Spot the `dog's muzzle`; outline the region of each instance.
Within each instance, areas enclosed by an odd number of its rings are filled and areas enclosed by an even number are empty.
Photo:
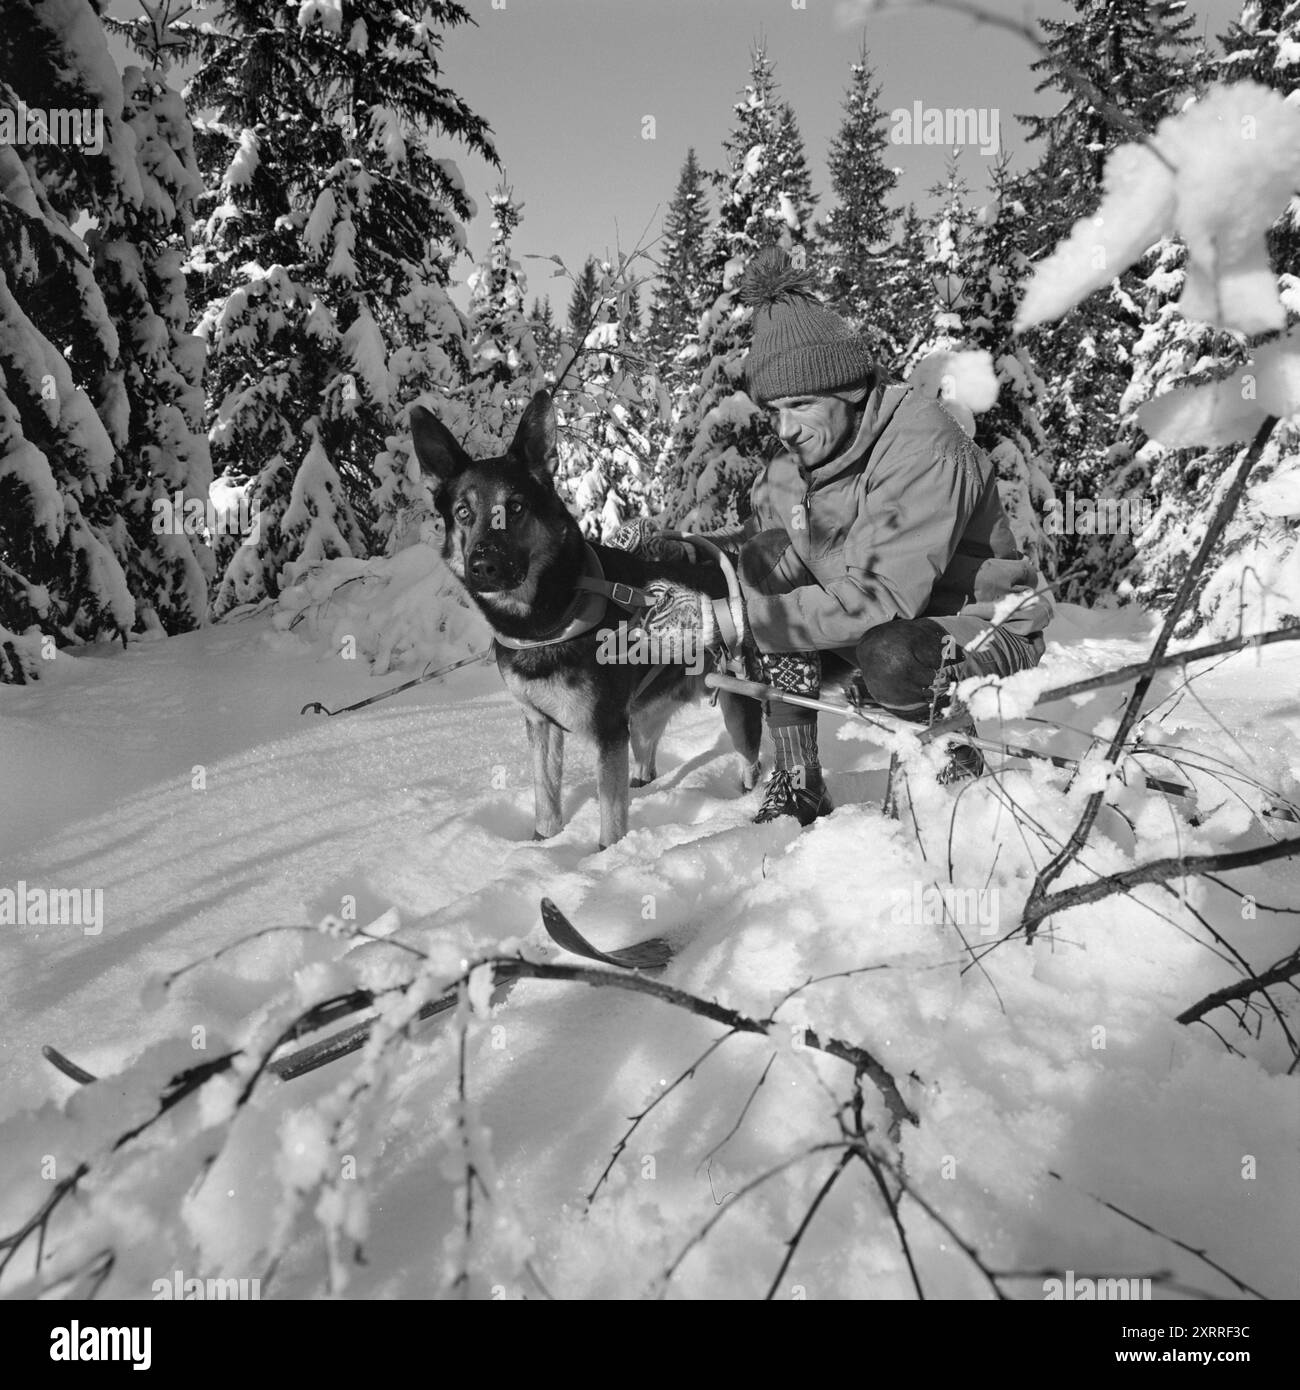
[[[524,581],[527,571],[526,567],[522,567],[498,545],[480,544],[469,555],[466,566],[466,574],[472,588],[481,593],[499,592],[515,588]]]

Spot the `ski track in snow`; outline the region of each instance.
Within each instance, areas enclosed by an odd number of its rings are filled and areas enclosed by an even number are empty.
[[[1271,1035],[1232,1059],[1207,1031],[1172,1024],[1176,1011],[1232,977],[1204,948],[1123,898],[1066,917],[1055,941],[1001,948],[982,972],[957,973],[961,945],[951,928],[892,920],[890,905],[928,876],[910,828],[879,816],[886,754],[821,722],[836,815],[812,828],[752,826],[717,712],[700,705],[669,727],[656,784],[633,794],[628,838],[600,855],[591,753],[568,740],[563,833],[542,845],[531,840],[531,790],[521,717],[491,668],[473,667],[349,716],[298,716],[308,699],[335,707],[410,677],[367,678],[358,664],[320,658],[256,618],[131,649],[100,648],[34,687],[0,689],[0,883],[104,888],[105,928],[94,938],[69,927],[3,927],[1,1117],[20,1117],[76,1089],[39,1057],[47,1041],[99,1076],[118,1073],[150,1046],[203,1027],[213,1052],[244,1036],[249,1016],[280,1000],[296,971],[338,959],[344,947],[321,933],[274,934],[187,975],[154,1013],[139,1002],[143,982],[270,924],[314,925],[352,896],[361,925],[396,907],[404,940],[435,928],[469,944],[540,935],[537,900],[548,895],[605,949],[657,932],[681,946],[667,980],[758,1016],[808,977],[877,962],[889,969],[808,989],[780,1013],[773,1069],[740,1130],[707,1168],[700,1162],[730,1128],[774,1047],[759,1037],[731,1040],[640,1129],[587,1219],[581,1203],[630,1117],[706,1048],[718,1027],[623,992],[522,981],[473,1042],[470,1089],[490,1130],[502,1211],[528,1214],[484,1232],[475,1257],[481,1293],[539,1296],[521,1272],[521,1248],[562,1297],[637,1296],[727,1192],[811,1140],[835,1138],[833,1097],[847,1094],[844,1064],[789,1046],[804,1024],[865,1043],[891,1068],[924,1122],[903,1136],[912,1180],[996,1265],[1126,1273],[1173,1267],[1186,1284],[1234,1294],[1199,1263],[1104,1213],[1081,1192],[1095,1192],[1209,1252],[1265,1293],[1295,1296],[1297,1106],[1281,1042]],[[456,1227],[442,1134],[456,1077],[453,1028],[417,1031],[374,1134],[368,1264],[352,1271],[350,1296],[438,1294]],[[268,1085],[211,1175],[186,1204],[191,1271],[251,1274],[280,1193],[267,1164],[278,1124],[344,1081],[353,1058],[286,1086]],[[1238,733],[1264,781],[1279,787],[1300,762],[1299,656],[1277,649],[1207,674],[1177,711],[1187,728],[1231,751],[1209,708]],[[786,1282],[812,1296],[909,1296],[910,1285],[880,1203],[866,1182],[845,1179],[827,1201]],[[677,1288],[690,1296],[759,1295],[834,1154],[804,1164],[734,1213],[683,1267]],[[984,784],[957,801],[954,883],[989,882],[995,842],[1004,900],[1026,890],[1026,846]],[[1136,659],[1148,622],[1065,610],[1049,658],[1060,681]],[[928,1294],[985,1297],[987,1287],[915,1210],[909,1225]],[[1258,967],[1292,949],[1285,917],[1241,922],[1220,895],[1213,918]],[[1125,793],[1147,859],[1194,837],[1163,797]],[[308,1219],[274,1279],[276,1295],[320,1291],[322,1240]],[[1014,763],[1007,785],[1041,819],[1068,830],[1072,815],[1041,774]],[[173,1268],[146,1240],[113,1276],[130,1296]],[[917,793],[923,840],[941,862],[952,794]],[[1097,868],[1123,868],[1134,846],[1118,816],[1104,812]],[[1276,863],[1255,876],[1261,901],[1296,902],[1296,870]],[[6,1230],[29,1211],[40,1184],[14,1179],[0,1205]],[[395,948],[367,942],[346,951],[358,969],[391,970]],[[1256,1156],[1260,1177],[1242,1181],[1242,1154]]]

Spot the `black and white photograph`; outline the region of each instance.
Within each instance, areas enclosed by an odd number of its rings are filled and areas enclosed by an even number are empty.
[[[1276,1311],[1300,1286],[1300,0],[4,0],[0,23],[0,1300],[40,1375],[67,1361],[163,1373],[257,1365],[240,1328],[277,1328],[331,1368],[330,1303],[627,1302],[888,1302],[894,1337],[956,1356],[920,1305],[943,1300],[968,1350],[1043,1339],[1080,1372],[1132,1363],[1264,1366]]]

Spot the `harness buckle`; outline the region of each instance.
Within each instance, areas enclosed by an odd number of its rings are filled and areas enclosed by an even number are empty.
[[[631,585],[619,582],[612,582],[611,586],[610,597],[613,602],[630,610],[640,606],[636,601],[636,591]]]

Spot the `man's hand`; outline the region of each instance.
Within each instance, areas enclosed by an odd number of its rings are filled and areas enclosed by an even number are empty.
[[[712,601],[705,595],[669,580],[654,579],[645,584],[645,591],[651,602],[651,607],[640,621],[646,632],[656,639],[667,659],[692,664],[699,653],[716,650],[722,645]]]
[[[676,562],[695,562],[694,550],[686,543],[664,536],[648,518],[635,518],[619,527],[609,541],[611,547],[633,553],[646,559]]]
[[[1053,616],[1054,610],[1049,593],[1036,591],[1040,573],[1030,560],[993,559],[983,561],[974,577],[973,590],[976,603],[995,606],[1002,600],[1014,595],[1018,597],[1018,604],[1003,620],[1013,622],[1011,630],[1031,632],[1043,629]]]

